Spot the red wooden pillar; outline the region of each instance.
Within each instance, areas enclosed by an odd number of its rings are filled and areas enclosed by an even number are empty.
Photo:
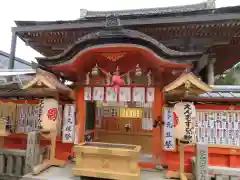
[[[84,87],[79,88],[76,92],[76,105],[77,109],[76,116],[77,127],[79,128],[78,135],[78,142],[80,143],[84,142],[85,127],[86,123],[86,103],[84,99]]]
[[[155,128],[153,128],[152,135],[152,151],[153,159],[155,159],[155,163],[159,163],[158,160],[159,157],[161,157],[163,148],[163,143],[162,139],[163,133],[161,128],[159,127]],[[155,98],[152,110],[153,110],[153,120],[156,120],[159,116],[162,117],[162,111],[164,103],[163,96],[163,94],[160,88],[155,88]]]

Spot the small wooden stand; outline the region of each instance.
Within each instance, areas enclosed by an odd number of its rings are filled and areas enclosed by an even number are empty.
[[[184,172],[184,146],[185,144],[180,141],[179,140],[180,146],[180,151],[179,149],[180,153],[180,173],[179,171],[180,175],[180,179],[183,180],[187,180],[187,178]]]
[[[41,133],[42,136],[49,139],[50,137],[51,139],[50,155],[49,159],[44,159],[42,163],[38,165],[33,168],[33,173],[34,175],[38,175],[41,172],[52,166],[57,166],[62,167],[67,163],[63,160],[59,160],[55,158],[56,141],[56,131],[50,131],[42,130]]]

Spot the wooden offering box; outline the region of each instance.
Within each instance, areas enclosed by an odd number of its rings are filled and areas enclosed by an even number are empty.
[[[76,158],[76,167],[72,169],[75,176],[82,176],[102,178],[110,179],[125,180],[140,180],[140,169],[138,165],[138,161],[140,157],[140,153],[141,147],[133,145],[118,144],[95,142],[86,142],[75,146]]]

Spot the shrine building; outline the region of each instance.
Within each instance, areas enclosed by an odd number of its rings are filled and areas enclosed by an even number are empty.
[[[17,26],[12,28],[12,41],[9,68],[14,68],[14,61],[17,37],[45,57],[38,57],[36,67],[54,74],[60,82],[71,81],[71,86],[75,94],[76,116],[77,137],[79,142],[86,140],[86,133],[91,132],[93,141],[142,145],[143,160],[138,163],[143,167],[153,167],[157,158],[162,156],[162,163],[167,164],[170,170],[179,170],[179,155],[178,144],[174,136],[174,114],[172,110],[175,102],[184,101],[182,89],[191,89],[188,99],[194,102],[197,110],[197,118],[193,134],[195,140],[199,142],[207,142],[212,150],[208,160],[211,165],[233,167],[240,167],[240,156],[228,153],[232,147],[238,147],[236,151],[240,153],[240,135],[238,127],[240,127],[240,107],[238,103],[240,99],[240,90],[236,87],[214,86],[214,77],[222,73],[237,63],[240,58],[240,6],[216,8],[214,2],[210,0],[206,2],[185,6],[117,11],[89,11],[81,8],[79,18],[71,21],[15,21]],[[71,152],[69,147],[74,145],[58,142],[56,148],[56,156],[60,159],[66,159]],[[186,147],[185,152],[185,171],[191,171],[191,164],[189,160],[194,154],[194,147]],[[153,127],[155,121],[160,118],[166,124],[162,127]],[[223,125],[219,125],[219,119]],[[173,126],[165,126],[169,123]]]

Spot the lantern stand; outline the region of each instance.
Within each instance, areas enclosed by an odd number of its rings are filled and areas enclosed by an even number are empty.
[[[181,180],[186,180],[188,179],[185,174],[184,171],[185,173],[184,168],[184,149],[185,145],[193,145],[188,143],[190,143],[189,141],[179,140],[178,139],[179,144],[179,148],[180,160],[180,169],[179,173],[180,177]]]
[[[213,91],[212,90],[212,88],[206,84],[193,74],[194,73],[188,72],[184,72],[174,81],[165,87],[164,86],[163,92],[168,96],[174,96],[181,100],[189,100],[192,98],[204,93]],[[187,140],[182,139],[178,139],[179,148],[180,162],[180,167],[179,172],[168,171],[165,175],[168,178],[180,178],[181,180],[185,180],[189,179],[186,177],[189,175],[184,172],[184,147],[187,145],[194,145]],[[190,175],[192,175],[193,174],[189,174]]]
[[[56,145],[56,138],[57,134],[56,130],[40,130],[41,136],[42,136],[51,141],[51,144],[49,148],[48,153],[49,157],[44,160],[43,161],[42,163],[33,167],[33,175],[37,175],[41,172],[47,169],[52,166],[56,166],[63,167],[66,163],[66,161],[62,160],[60,160],[56,159],[55,155]]]

